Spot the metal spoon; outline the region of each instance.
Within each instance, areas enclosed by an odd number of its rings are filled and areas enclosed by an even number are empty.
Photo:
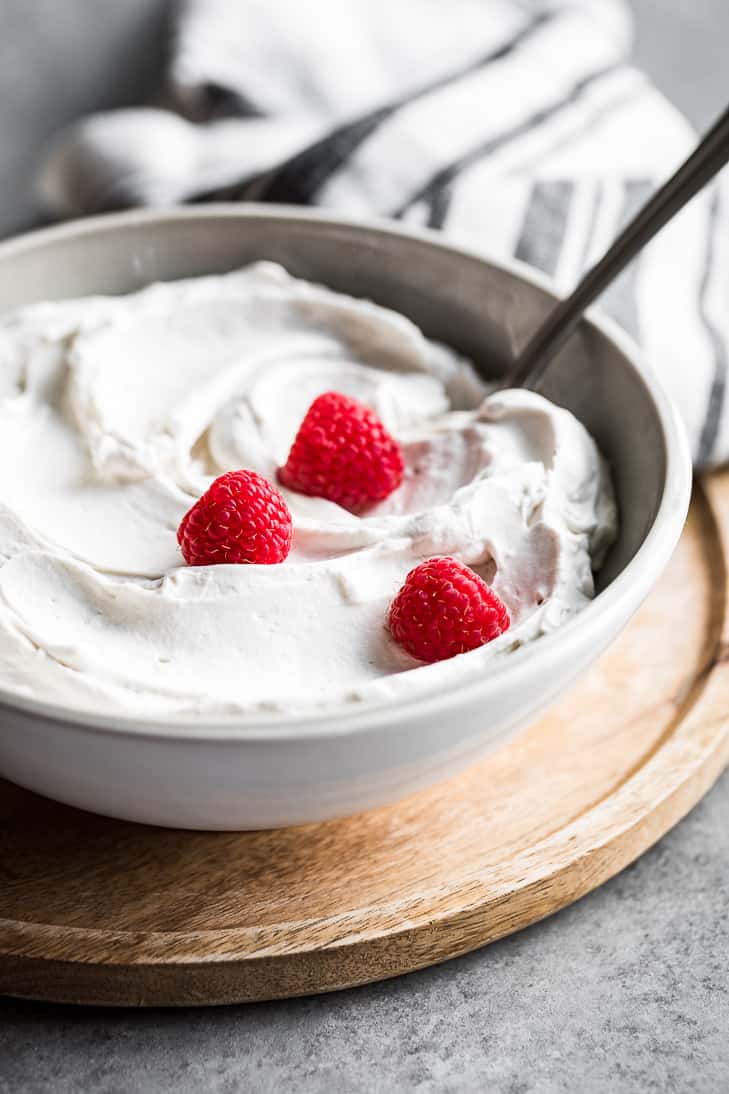
[[[626,266],[665,225],[677,213],[706,185],[729,160],[729,109],[728,107],[700,142],[696,149],[625,227],[605,254],[584,276],[570,295],[552,310],[513,362],[503,383],[505,387],[535,387],[552,359],[576,328],[585,310],[621,272]]]

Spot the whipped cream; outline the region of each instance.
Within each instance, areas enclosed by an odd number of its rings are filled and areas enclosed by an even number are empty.
[[[512,390],[489,394],[470,363],[427,339],[411,322],[394,312],[293,278],[277,265],[262,262],[229,274],[154,285],[134,295],[33,305],[0,320],[0,688],[77,707],[136,714],[292,712],[421,694],[431,686],[481,673],[489,663],[559,627],[594,595],[593,575],[616,533],[616,510],[608,471],[591,437],[571,414],[530,391]],[[325,390],[339,390],[371,406],[402,445],[407,469],[400,489],[360,517],[333,503],[284,490],[295,523],[292,552],[284,564],[187,568],[177,548],[176,530],[182,515],[220,472],[246,466],[274,480],[310,402]],[[437,665],[421,666],[395,644],[385,626],[388,606],[411,568],[434,554],[454,554],[490,582],[510,610],[512,628],[491,644]]]

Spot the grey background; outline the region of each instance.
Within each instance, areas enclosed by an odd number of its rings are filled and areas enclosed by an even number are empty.
[[[608,885],[552,919],[478,953],[399,980],[326,997],[216,1010],[121,1012],[0,1001],[0,1094],[126,1094],[130,1092],[264,1092],[497,1091],[507,1094],[689,1092],[716,1094],[729,1086],[729,778],[726,774],[700,806],[655,848]],[[147,0],[0,0],[0,235],[21,229],[34,215],[28,180],[40,141],[65,122],[89,110],[138,102],[150,92],[163,57],[164,4]],[[637,19],[636,59],[699,127],[708,124],[729,95],[726,60],[729,32],[729,0],[633,0]]]

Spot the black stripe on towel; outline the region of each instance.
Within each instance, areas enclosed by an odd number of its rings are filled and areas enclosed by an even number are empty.
[[[623,272],[604,293],[599,303],[603,310],[614,319],[637,341],[640,336],[640,324],[637,300],[637,282],[641,256],[637,256]],[[647,201],[653,190],[654,186],[650,179],[632,179],[625,181],[623,199],[616,236]]]
[[[728,363],[726,349],[722,337],[710,317],[707,305],[715,255],[715,242],[720,206],[719,192],[716,188],[713,193],[707,230],[707,239],[705,263],[701,282],[699,306],[701,316],[707,331],[714,354],[714,374],[709,394],[706,413],[700,436],[698,450],[698,463],[706,463],[711,457],[717,440],[726,394],[726,390]]]
[[[480,160],[527,134],[578,100],[591,85],[614,72],[620,66],[612,64],[580,79],[574,86],[566,97],[536,112],[514,127],[479,144],[447,166],[441,169],[390,214],[393,218],[399,218],[405,215],[412,206],[422,201],[430,203],[438,189],[453,182],[459,174]]]
[[[575,183],[565,180],[544,180],[535,182],[532,187],[520,235],[515,250],[515,257],[533,266],[551,276],[555,274],[565,238],[570,208],[575,190]]]
[[[262,201],[306,204],[313,201],[318,191],[364,141],[386,120],[404,106],[445,87],[492,63],[502,60],[515,51],[542,26],[555,17],[555,13],[542,12],[534,17],[506,42],[452,73],[447,74],[392,103],[387,104],[353,122],[342,125],[280,166],[271,176],[257,196]]]
[[[452,190],[450,186],[446,186],[439,189],[432,197],[429,208],[427,226],[434,229],[442,229],[446,221],[452,200]]]

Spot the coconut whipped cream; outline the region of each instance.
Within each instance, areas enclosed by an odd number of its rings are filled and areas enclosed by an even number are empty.
[[[594,595],[593,576],[616,532],[616,511],[608,472],[591,437],[572,415],[530,391],[511,390],[489,395],[470,363],[426,339],[411,322],[391,311],[296,279],[269,262],[228,274],[154,285],[134,295],[34,305],[0,320],[0,686],[25,695],[85,708],[134,714],[288,712],[422,694],[432,685],[479,673],[495,658],[562,625]],[[326,389],[343,392],[371,406],[402,445],[407,469],[400,489],[360,517],[332,503],[283,490],[295,523],[292,553],[282,565],[185,567],[176,543],[177,524],[193,502],[222,471],[246,466],[274,480],[310,402]],[[385,626],[388,606],[412,566],[434,554],[454,554],[490,582],[511,613],[512,629],[491,644],[437,665],[421,666],[395,644]]]

